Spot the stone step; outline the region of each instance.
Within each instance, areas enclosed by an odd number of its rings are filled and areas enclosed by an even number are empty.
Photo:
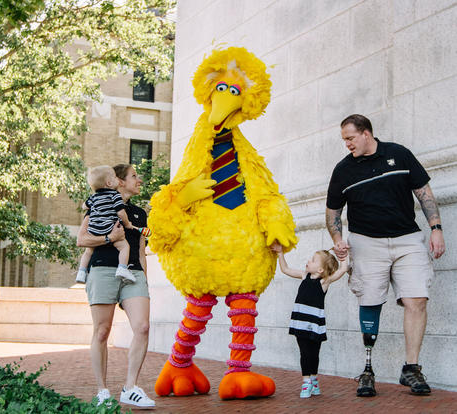
[[[84,289],[48,288],[31,288],[1,287],[0,292],[0,340],[15,342],[40,342],[78,344],[90,344],[92,333],[92,322],[90,309]],[[116,308],[114,325],[126,320],[125,313]],[[108,341],[111,345],[113,341],[112,335]]]

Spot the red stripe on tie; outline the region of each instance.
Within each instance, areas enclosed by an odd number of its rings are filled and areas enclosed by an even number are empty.
[[[227,164],[231,162],[235,159],[235,155],[233,147],[232,149],[227,152],[221,156],[222,157],[216,159],[212,164],[212,171],[214,171]]]
[[[223,194],[240,185],[240,184],[237,180],[237,175],[239,174],[236,174],[224,181],[223,181],[212,188],[215,192],[213,195],[213,199]]]
[[[222,142],[229,141],[232,139],[232,134],[230,129],[229,131],[222,135],[216,136],[214,139],[214,144],[218,144]]]

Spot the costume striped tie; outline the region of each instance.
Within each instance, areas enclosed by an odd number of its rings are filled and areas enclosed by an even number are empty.
[[[224,129],[215,137],[212,151],[213,161],[211,178],[218,182],[213,188],[215,192],[213,195],[213,202],[229,209],[233,209],[246,202],[244,193],[245,189],[245,185],[237,180],[239,173],[239,166],[236,153],[233,144],[231,130]]]

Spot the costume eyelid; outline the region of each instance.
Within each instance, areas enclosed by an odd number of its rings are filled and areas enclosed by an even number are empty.
[[[216,87],[220,85],[223,85],[228,86],[227,83],[226,83],[222,81],[221,81],[217,83]]]
[[[234,84],[230,86],[233,87],[237,89],[239,93],[241,92],[241,88],[238,84]]]

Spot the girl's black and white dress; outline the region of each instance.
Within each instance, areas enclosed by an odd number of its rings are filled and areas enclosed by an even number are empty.
[[[311,279],[309,272],[301,283],[296,297],[294,307],[292,312],[289,333],[298,337],[306,338],[318,342],[322,342],[327,339],[326,332],[326,326],[324,304],[326,294],[323,290],[320,278],[316,279]]]
[[[303,376],[317,375],[319,363],[319,355],[321,343],[327,339],[326,330],[324,304],[326,294],[323,290],[320,278],[316,279],[311,279],[309,272],[301,283],[297,295],[291,317],[289,333],[295,336],[300,350],[300,363]]]

